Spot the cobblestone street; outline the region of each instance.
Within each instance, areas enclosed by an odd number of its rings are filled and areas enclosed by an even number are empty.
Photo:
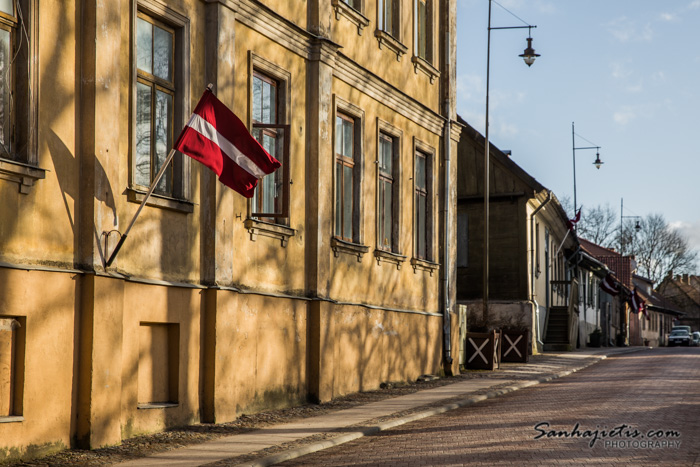
[[[283,464],[289,466],[330,465],[338,466],[351,465],[523,465],[698,465],[700,461],[700,445],[696,441],[700,435],[700,348],[663,348],[650,351],[613,356],[598,364],[567,377],[389,430],[334,448],[296,459]]]

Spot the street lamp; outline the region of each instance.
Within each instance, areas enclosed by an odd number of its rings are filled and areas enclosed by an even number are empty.
[[[576,218],[577,208],[576,185],[576,160],[575,158],[576,150],[595,149],[596,151],[596,159],[593,163],[598,170],[605,163],[600,160],[599,149],[600,151],[600,146],[576,147],[575,141],[575,137],[574,122],[572,122],[572,141],[573,163],[573,171],[574,205],[574,210],[573,214]],[[589,141],[579,135],[577,135],[581,138],[590,143]]]
[[[623,219],[634,219],[636,220],[634,228],[635,229],[635,233],[641,231],[642,227],[640,223],[641,216],[623,216],[623,197],[621,199],[620,234],[620,252],[622,255],[623,243]]]
[[[489,182],[489,96],[490,72],[490,52],[491,30],[502,29],[521,29],[528,28],[527,46],[523,53],[518,56],[523,58],[528,67],[532,65],[537,57],[539,56],[532,47],[531,29],[537,27],[532,25],[507,27],[491,27],[491,14],[492,0],[489,0],[488,23],[487,58],[486,83],[485,133],[484,164],[484,236],[483,269],[483,303],[482,318],[485,326],[488,319],[488,293],[489,271],[489,199],[490,195]]]

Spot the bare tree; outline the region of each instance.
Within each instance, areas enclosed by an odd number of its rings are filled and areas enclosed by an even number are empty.
[[[671,270],[680,273],[696,273],[697,253],[689,247],[688,239],[678,232],[670,227],[663,216],[659,214],[650,214],[640,222],[641,228],[637,233],[630,225],[623,229],[622,242],[619,250],[624,254],[634,254],[637,261],[639,274],[648,278],[658,284]]]
[[[619,234],[619,229],[617,223],[617,212],[607,203],[604,205],[599,205],[592,208],[581,207],[581,216],[580,220],[576,225],[577,235],[598,245],[606,247],[616,247]],[[567,213],[574,217],[572,202],[566,196],[561,199],[561,204]]]
[[[671,228],[661,214],[650,214],[638,221],[626,220],[621,223],[615,210],[607,204],[589,208],[581,208],[581,217],[576,227],[578,236],[604,247],[614,249],[623,255],[635,255],[639,274],[650,279],[655,283],[660,282],[671,269],[676,273],[696,273],[698,253],[690,247],[688,239],[678,231]],[[561,197],[561,205],[570,216],[574,216],[572,203],[568,197]]]
[[[602,246],[609,247],[614,243],[617,231],[616,225],[617,215],[615,211],[611,208],[609,204],[604,204],[588,209],[582,210],[579,232],[580,236],[594,243]]]

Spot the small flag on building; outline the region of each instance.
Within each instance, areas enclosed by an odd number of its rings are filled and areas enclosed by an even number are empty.
[[[620,290],[618,284],[611,273],[608,273],[605,278],[601,281],[599,286],[602,290],[610,295],[615,296],[619,294]]]
[[[631,312],[638,313],[644,311],[646,316],[646,309],[645,311],[646,306],[645,302],[638,293],[635,287],[630,299],[630,304],[632,309]]]
[[[581,208],[579,208],[579,209],[575,214],[574,218],[567,221],[567,226],[570,231],[574,230],[576,224],[580,221],[581,215]]]
[[[175,149],[197,160],[215,172],[222,183],[248,198],[253,197],[258,180],[271,173],[281,166],[280,162],[269,154],[250,133],[242,121],[215,96],[211,90],[206,89],[187,124],[181,133],[175,145]]]

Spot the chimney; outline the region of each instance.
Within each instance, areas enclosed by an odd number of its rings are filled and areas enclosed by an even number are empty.
[[[689,275],[690,274],[683,274],[683,282],[689,285],[690,284]]]

